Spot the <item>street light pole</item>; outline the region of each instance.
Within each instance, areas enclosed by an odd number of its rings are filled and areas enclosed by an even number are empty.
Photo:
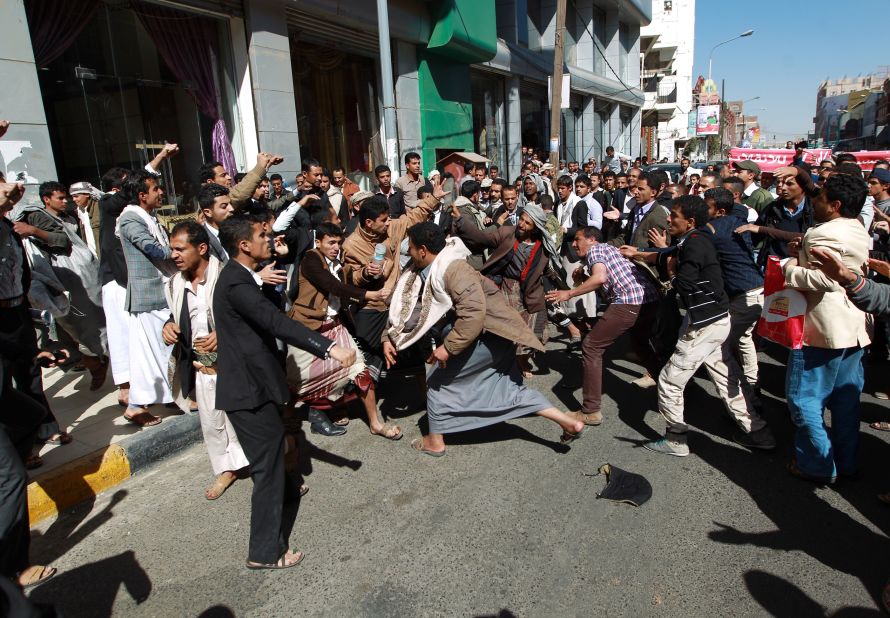
[[[754,32],[752,28],[738,35],[719,43],[712,48],[709,55],[709,62],[708,79],[706,83],[712,82],[712,63],[714,51],[719,47],[726,44],[743,37],[751,36]],[[720,148],[722,153],[723,134],[722,136],[723,122],[723,111],[721,108],[721,120],[718,124],[719,130]],[[708,150],[707,145],[709,140],[706,140],[706,153]],[[710,155],[709,151],[707,156]]]

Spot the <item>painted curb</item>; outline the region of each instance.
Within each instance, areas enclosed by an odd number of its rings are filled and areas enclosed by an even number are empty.
[[[82,502],[93,499],[99,494],[119,484],[131,476],[201,440],[202,436],[197,413],[166,418],[160,425],[144,430],[108,447],[95,451],[46,473],[34,477],[28,486],[28,504],[30,525],[36,524]]]

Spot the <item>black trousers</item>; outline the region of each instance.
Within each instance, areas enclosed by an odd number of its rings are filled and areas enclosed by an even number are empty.
[[[0,308],[0,350],[4,363],[4,371],[10,374],[18,391],[31,397],[44,409],[44,416],[41,420],[37,435],[38,439],[45,440],[61,430],[52,412],[43,390],[42,375],[40,367],[34,364],[33,360],[38,350],[35,331],[31,319],[30,310],[26,304],[11,308]]]
[[[30,453],[38,427],[46,411],[31,397],[11,387],[11,376],[5,373],[0,404],[0,576],[12,578],[29,565],[29,552],[30,536],[27,503],[27,492],[28,478],[23,462]]]
[[[299,495],[294,482],[286,477],[284,458],[284,428],[281,418],[281,408],[269,401],[258,408],[247,410],[226,411],[235,430],[249,463],[250,475],[254,484],[251,502],[250,536],[248,560],[265,564],[277,562],[288,549],[288,540],[291,522],[284,521],[284,506],[297,500]]]

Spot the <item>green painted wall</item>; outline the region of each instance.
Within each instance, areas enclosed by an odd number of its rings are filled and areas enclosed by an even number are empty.
[[[423,145],[423,161],[437,162],[436,149],[474,150],[470,64],[489,60],[495,55],[497,42],[494,0],[441,0],[430,4],[435,25],[426,50],[418,49],[418,75],[420,94],[421,134]]]

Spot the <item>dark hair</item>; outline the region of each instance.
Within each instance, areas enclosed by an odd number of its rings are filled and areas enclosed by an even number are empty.
[[[835,155],[835,162],[836,166],[842,163],[847,162],[856,163],[856,158],[853,154],[849,153],[839,153]]]
[[[704,180],[706,176],[707,177],[713,178],[715,180],[715,184],[719,179],[719,175],[717,173],[711,172],[706,172],[702,174],[700,178],[700,182]]]
[[[718,210],[722,210],[726,213],[730,213],[734,204],[734,197],[731,191],[722,187],[707,189],[704,193],[704,200],[714,200],[716,209]]]
[[[876,167],[879,165],[885,165],[890,166],[890,161],[889,161],[885,159],[877,159],[876,161],[875,159],[873,166]]]
[[[554,210],[554,201],[552,197],[548,194],[542,194],[539,199],[539,204],[543,210]]]
[[[857,164],[849,161],[845,161],[837,165],[835,169],[837,173],[860,177],[862,177],[862,172],[861,167]]]
[[[273,173],[269,178],[270,182],[276,180],[283,181],[283,177],[278,173]]]
[[[615,174],[616,180],[621,177],[625,178],[629,177],[627,173],[622,171],[622,172]]]
[[[745,191],[745,185],[744,181],[737,177],[731,176],[724,179],[722,183],[724,186],[729,185],[733,188],[729,191],[736,191],[741,194]]]
[[[489,171],[499,171],[499,167],[496,165],[493,165],[489,166]]]
[[[559,188],[559,186],[573,187],[573,181],[570,175],[561,175],[557,180],[556,184]]]
[[[120,190],[122,188],[125,178],[131,173],[128,169],[120,167],[112,167],[102,176],[100,182],[102,190],[106,192],[116,189]]]
[[[331,175],[331,171],[327,168],[324,168],[322,172],[322,176],[327,177],[330,179],[332,174]]]
[[[421,158],[419,154],[415,152],[408,152],[404,157],[404,161],[405,165],[409,164],[412,160],[420,160]]]
[[[202,184],[208,182],[212,182],[215,176],[214,168],[223,166],[219,161],[215,161],[204,163],[198,170],[198,182]]]
[[[303,159],[301,167],[301,172],[305,174],[305,173],[310,171],[314,167],[322,167],[319,161],[313,158]]]
[[[515,186],[515,184],[505,184],[502,189],[502,194],[504,190],[505,191],[511,191],[516,192],[517,190]]]
[[[204,226],[193,220],[186,220],[178,223],[174,226],[170,233],[170,239],[180,234],[185,234],[187,238],[187,242],[197,248],[201,243],[209,245],[209,238],[207,230]]]
[[[332,168],[332,173],[338,172],[338,171],[344,174],[345,176],[345,169],[341,166],[337,166]]]
[[[53,193],[57,191],[60,191],[67,194],[67,190],[64,185],[56,181],[48,181],[42,183],[39,187],[38,193],[41,200],[52,197]]]
[[[681,164],[682,162],[683,161],[690,161],[689,157],[685,157],[685,156],[681,158]]]
[[[604,179],[610,177],[614,178],[615,176],[615,172],[610,169],[607,169],[601,173],[602,178]]]
[[[606,153],[613,152],[614,152],[614,147],[610,146],[607,146],[606,149]]]
[[[196,197],[200,210],[212,209],[216,198],[222,196],[229,194],[229,189],[220,185],[213,183],[208,183],[200,187]]]
[[[219,240],[225,250],[232,259],[240,254],[239,244],[244,241],[250,241],[253,236],[253,225],[261,223],[250,216],[241,214],[237,214],[226,219],[220,224],[219,233]]]
[[[639,174],[637,181],[637,183],[644,180],[646,181],[648,187],[658,191],[663,185],[666,186],[670,183],[667,175],[664,171],[654,170],[649,171],[644,171]]]
[[[247,173],[245,172],[238,172],[240,173],[236,173],[233,180],[234,184],[238,184],[246,177]]]
[[[415,224],[407,229],[407,235],[413,245],[417,248],[424,246],[431,254],[438,254],[444,249],[446,241],[444,232],[433,222],[428,221]]]
[[[701,197],[690,195],[686,195],[676,198],[673,202],[673,208],[678,208],[685,219],[694,219],[697,228],[706,224],[710,219],[707,205]]]
[[[465,175],[466,174],[470,174],[476,165],[472,162],[467,161],[463,166]]]
[[[324,222],[315,227],[315,240],[322,240],[325,236],[338,237],[342,238],[344,234],[343,230],[340,226],[330,222]]]
[[[843,217],[852,219],[857,217],[862,209],[867,195],[867,186],[863,180],[854,176],[842,173],[830,176],[823,185],[822,190],[826,199],[831,202],[840,201],[840,213]]]
[[[431,184],[425,184],[417,189],[417,197],[418,201],[423,199],[427,195],[432,195],[433,191],[433,188]]]
[[[474,180],[468,180],[462,184],[460,188],[460,192],[461,196],[468,199],[475,194],[479,192],[480,188],[480,183]]]
[[[310,213],[310,224],[311,228],[316,229],[322,224],[331,222],[334,215],[332,207],[320,208],[315,210]]]
[[[491,186],[498,185],[502,187],[502,188],[508,184],[508,182],[503,178],[498,177],[494,179],[493,178],[491,185]]]
[[[148,181],[158,182],[158,177],[144,170],[134,170],[125,180],[122,190],[126,199],[129,204],[139,204],[138,193],[148,193],[149,189]]]
[[[382,214],[389,212],[389,204],[386,198],[380,194],[375,194],[374,196],[363,201],[360,206],[359,213],[359,221],[360,225],[364,225],[365,221],[369,219],[374,221]]]
[[[483,172],[487,172],[487,168],[485,163],[476,163],[474,166],[474,170],[482,170]]]
[[[386,165],[381,164],[381,165],[376,166],[374,169],[374,175],[376,179],[381,173],[387,172],[391,173],[391,169]]]
[[[588,239],[593,238],[598,242],[602,242],[603,236],[601,230],[593,226],[584,226],[577,229]]]

